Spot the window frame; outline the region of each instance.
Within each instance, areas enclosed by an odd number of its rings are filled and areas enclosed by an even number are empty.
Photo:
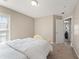
[[[11,23],[11,20],[9,19],[11,19],[9,14],[1,13],[0,12],[0,16],[4,16],[8,17],[8,32],[7,30],[8,34],[8,39],[5,41],[9,41],[11,38],[11,25],[10,27]]]

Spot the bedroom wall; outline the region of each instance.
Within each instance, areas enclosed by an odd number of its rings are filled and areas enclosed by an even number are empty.
[[[2,13],[10,15],[11,21],[11,39],[21,38],[28,37],[32,37],[34,33],[34,19],[28,16],[26,16],[22,14],[12,10],[4,7],[2,6],[0,6],[0,13]]]
[[[53,42],[53,16],[45,16],[47,17],[36,18],[35,21],[35,34],[41,35],[42,37],[51,42]]]
[[[73,14],[73,37],[74,35],[72,42],[72,46],[73,46],[78,57],[79,57],[79,2],[78,0],[76,7],[75,6],[72,16]]]

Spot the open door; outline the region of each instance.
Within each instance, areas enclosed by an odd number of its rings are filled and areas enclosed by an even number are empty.
[[[56,19],[56,43],[64,43],[64,21],[61,19]]]

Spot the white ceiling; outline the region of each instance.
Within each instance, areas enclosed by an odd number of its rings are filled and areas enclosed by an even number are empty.
[[[64,10],[65,14],[65,15],[69,15],[73,10],[77,2],[77,0],[38,0],[39,5],[40,6],[36,7],[31,6],[31,0],[5,0],[5,2],[2,1],[4,0],[0,0],[0,5],[2,5],[9,8],[17,11],[26,15],[33,17],[39,17],[52,15],[56,14],[61,15],[61,11],[62,13]]]

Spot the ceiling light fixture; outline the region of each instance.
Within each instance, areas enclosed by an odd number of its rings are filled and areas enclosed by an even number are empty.
[[[31,5],[36,7],[37,5],[38,7],[38,1],[36,0],[32,0],[31,3]]]

